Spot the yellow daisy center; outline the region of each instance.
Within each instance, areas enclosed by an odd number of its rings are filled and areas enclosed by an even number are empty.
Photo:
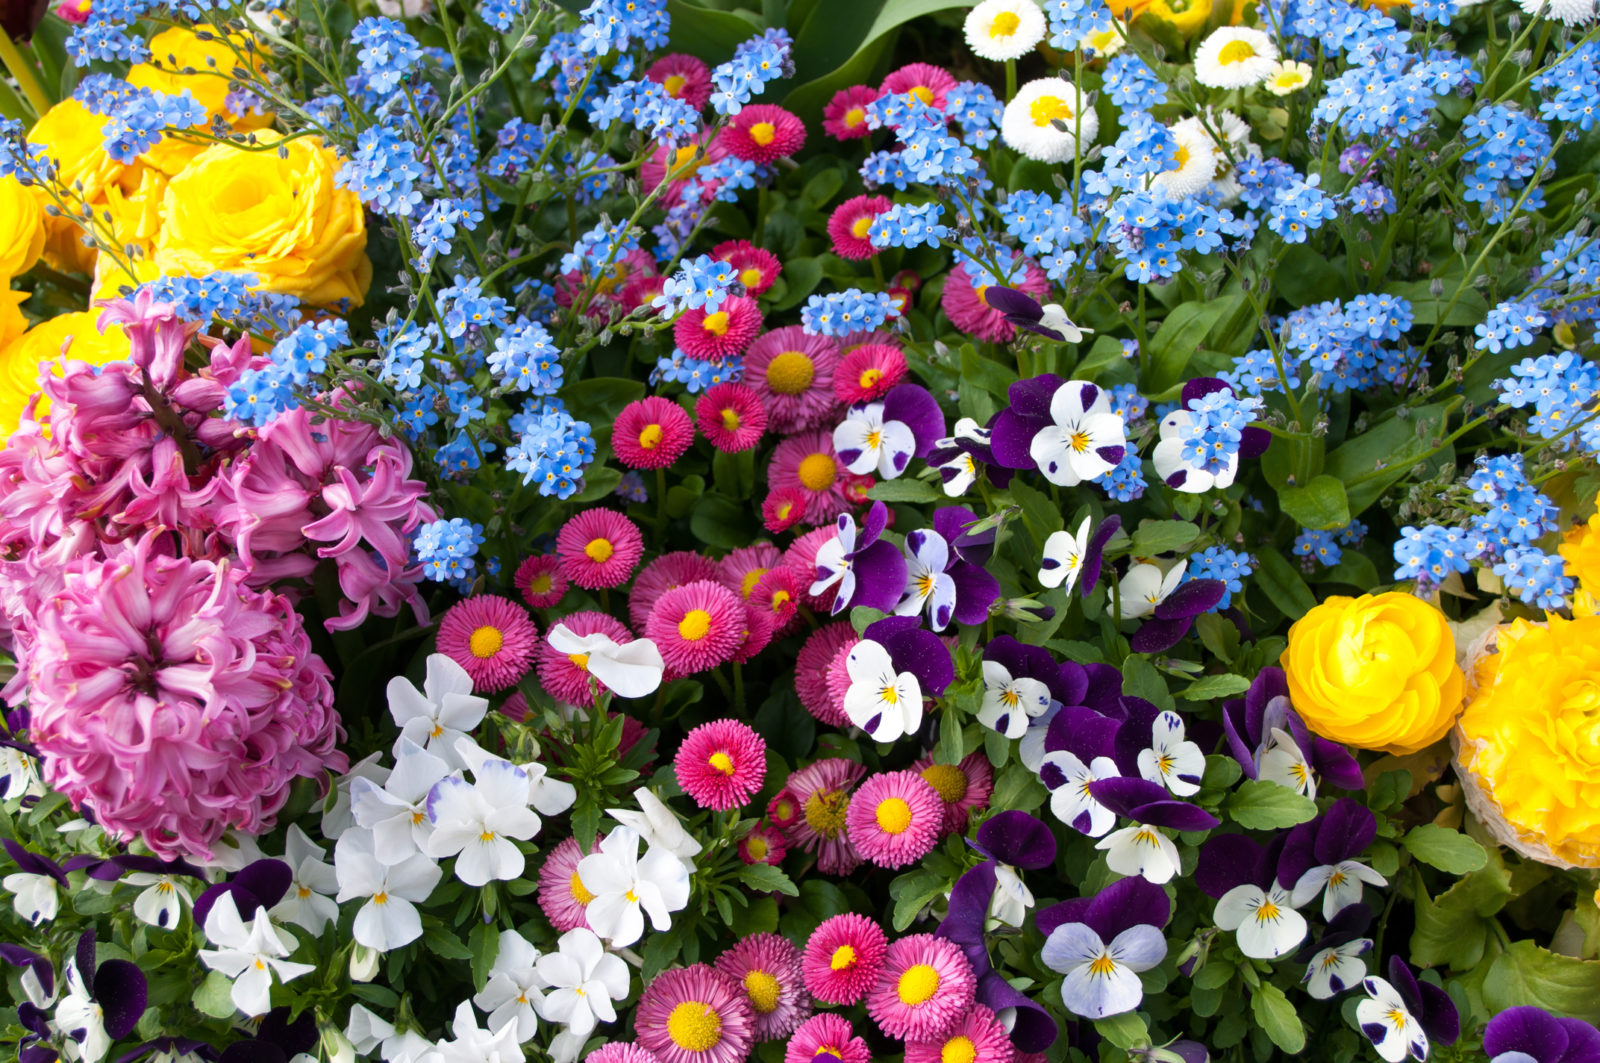
[[[865,113],[863,108],[859,107],[855,107],[847,111],[843,119],[844,125],[848,128],[852,129],[861,125],[865,120]]]
[[[953,765],[933,764],[924,769],[921,773],[923,779],[931,785],[946,804],[954,803],[963,799],[969,786],[966,774],[958,767]]]
[[[798,469],[798,477],[802,485],[809,490],[816,492],[825,491],[833,485],[837,477],[837,465],[833,456],[823,453],[815,453],[802,460]]]
[[[1175,169],[1180,169],[1187,164],[1190,159],[1190,153],[1186,146],[1180,144],[1177,149],[1175,159]]]
[[[727,776],[732,776],[736,770],[732,758],[725,752],[720,750],[710,755],[708,762],[710,766]]]
[[[800,351],[788,351],[779,354],[769,363],[766,373],[767,384],[776,394],[799,395],[810,387],[815,377],[815,364],[809,356]]]
[[[988,284],[981,284],[975,287],[974,292],[979,302],[988,307],[986,295],[989,288]]]
[[[772,143],[776,136],[776,130],[774,124],[769,122],[759,122],[753,124],[748,131],[751,138],[756,144],[763,147]]]
[[[904,799],[897,797],[890,797],[881,802],[876,809],[876,821],[880,829],[889,834],[896,835],[902,834],[909,828],[912,818],[910,806]]]
[[[569,884],[569,889],[572,899],[582,905],[587,905],[595,899],[595,895],[583,884],[577,872],[575,871],[570,875]]]
[[[780,987],[778,980],[769,972],[758,970],[751,970],[744,975],[743,983],[753,1009],[760,1014],[769,1014],[775,1011],[779,1003]]]
[[[776,612],[781,611],[781,607],[789,603],[793,598],[787,590],[780,589],[775,591],[771,599],[773,611]]]
[[[764,568],[753,568],[742,577],[741,584],[741,596],[748,599],[761,578],[768,570]]]
[[[679,96],[686,84],[686,78],[681,75],[669,75],[662,84],[669,95],[675,98]]]
[[[649,424],[639,433],[638,443],[641,448],[648,450],[655,449],[662,441],[664,433],[661,424]]]
[[[933,91],[928,86],[918,85],[909,90],[909,95],[913,97],[925,105],[932,105],[934,98]]]
[[[850,944],[844,944],[837,947],[830,958],[830,969],[836,971],[845,970],[855,966],[857,959],[856,951]]]
[[[580,670],[587,671],[587,666],[589,658],[589,654],[579,653],[568,654],[569,661]]]
[[[837,837],[844,829],[845,817],[849,802],[848,794],[837,791],[818,791],[808,798],[804,807],[804,814],[808,826],[819,835],[829,839]]]
[[[687,641],[698,641],[706,637],[709,632],[711,624],[710,614],[706,610],[696,609],[688,612],[680,621],[678,625],[678,631],[681,637]]]
[[[1091,440],[1088,434],[1082,431],[1076,431],[1071,434],[1069,438],[1070,445],[1075,452],[1080,453],[1086,452],[1089,448]]]
[[[901,1003],[908,1006],[918,1006],[932,999],[940,988],[940,979],[938,973],[932,966],[925,964],[918,964],[909,968],[900,976],[897,986],[897,995]]]
[[[695,156],[698,149],[696,145],[690,144],[679,148],[675,151],[669,170],[672,177],[678,180],[686,180],[706,161],[704,157],[696,161]]]
[[[722,425],[725,431],[731,432],[735,432],[740,428],[741,422],[740,416],[736,410],[730,407],[722,410],[720,415]]]
[[[746,842],[746,850],[751,858],[758,862],[765,860],[769,852],[769,845],[765,840],[757,836],[750,836]]]
[[[587,544],[584,551],[587,557],[597,563],[603,563],[610,559],[615,551],[614,546],[606,539],[598,536]]]
[[[874,219],[870,216],[863,215],[855,220],[850,227],[850,231],[855,238],[859,239],[865,239],[867,238]]]
[[[1070,123],[1074,118],[1074,113],[1071,107],[1064,99],[1051,95],[1043,95],[1031,102],[1029,110],[1030,117],[1036,127],[1042,128],[1057,120]]]
[[[940,1063],[974,1063],[977,1055],[976,1047],[970,1039],[963,1035],[958,1035],[945,1043],[941,1050],[940,1057]]]
[[[993,38],[1008,37],[1013,35],[1020,26],[1020,17],[1013,11],[1002,11],[992,21],[989,28],[989,36]],[[945,1063],[952,1063],[946,1059]]]
[[[477,627],[469,636],[469,650],[473,657],[480,659],[492,658],[500,651],[503,645],[503,634],[499,629],[488,625]]]
[[[882,379],[884,375],[883,371],[874,367],[862,371],[858,379],[858,385],[863,389],[869,389],[875,387]]]
[[[529,583],[529,590],[536,594],[545,594],[550,592],[553,582],[551,574],[548,572],[538,574],[531,579]]]
[[[728,330],[730,323],[729,313],[719,310],[706,316],[702,324],[703,330],[719,337],[725,335]]]
[[[668,1017],[667,1031],[672,1041],[681,1049],[692,1052],[707,1052],[720,1042],[722,1022],[716,1010],[706,1003],[687,1001],[677,1005]]]
[[[1257,53],[1249,42],[1242,40],[1234,40],[1223,46],[1218,55],[1218,62],[1223,65],[1237,64],[1255,58]]]
[[[739,281],[747,288],[754,288],[760,285],[763,279],[761,271],[755,267],[748,267],[739,274]]]

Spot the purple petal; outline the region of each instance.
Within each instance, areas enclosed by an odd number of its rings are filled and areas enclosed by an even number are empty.
[[[849,602],[850,607],[866,607],[888,612],[892,610],[901,598],[907,584],[907,564],[903,553],[887,540],[879,540],[858,551],[850,563],[856,579],[855,591]]]
[[[1332,865],[1359,855],[1376,839],[1376,818],[1369,808],[1350,798],[1341,798],[1323,813],[1318,826],[1314,852],[1318,864]]]
[[[1460,1016],[1455,1004],[1445,989],[1430,983],[1418,981],[1422,1005],[1419,1018],[1430,1039],[1437,1044],[1453,1045],[1460,1035]]]
[[[1103,889],[1092,901],[1085,922],[1108,942],[1121,932],[1135,925],[1145,924],[1163,928],[1171,915],[1171,903],[1164,889],[1149,882],[1141,877],[1132,877],[1119,880]]]
[[[262,906],[270,908],[278,903],[288,891],[292,881],[292,871],[286,863],[279,859],[267,858],[252,863],[240,870],[231,880],[232,884],[246,888],[259,900]],[[247,920],[252,916],[241,907],[240,914]]]
[[[884,416],[886,421],[900,421],[910,429],[915,441],[914,456],[925,459],[936,441],[945,435],[945,419],[936,399],[924,388],[916,384],[901,383],[884,396]]]
[[[1170,620],[1193,617],[1209,610],[1219,602],[1227,589],[1224,581],[1213,579],[1193,579],[1182,584],[1167,598],[1155,607],[1154,616],[1160,620]]]
[[[1209,1063],[1209,1054],[1207,1048],[1201,1043],[1190,1040],[1178,1040],[1164,1046],[1165,1051],[1177,1054],[1186,1063]]]
[[[1122,526],[1121,517],[1112,513],[1094,529],[1086,548],[1083,565],[1083,570],[1078,582],[1078,589],[1081,596],[1087,598],[1097,584],[1101,573],[1103,553],[1106,544]]]
[[[1093,898],[1081,897],[1064,901],[1039,909],[1035,914],[1035,923],[1040,933],[1047,938],[1057,927],[1076,922],[1085,922]]]
[[[1122,773],[1130,777],[1139,777],[1138,756],[1143,750],[1150,747],[1153,734],[1153,725],[1161,711],[1145,699],[1123,695],[1118,702],[1124,716],[1124,720],[1115,737],[1113,757]]]
[[[888,617],[867,627],[864,637],[881,643],[889,654],[897,671],[909,671],[916,675],[924,695],[938,697],[954,679],[954,667],[949,650],[940,637],[917,626],[917,619],[908,617]]]
[[[1483,1033],[1483,1049],[1491,1059],[1507,1052],[1519,1051],[1545,1063],[1553,1063],[1564,1058],[1570,1040],[1569,1033],[1560,1020],[1536,1006],[1524,1005],[1507,1008],[1490,1019]]]
[[[91,985],[96,966],[96,930],[91,927],[80,935],[74,949],[74,965],[87,986]]]
[[[315,1013],[312,1009],[303,1010],[293,1021],[289,1020],[290,1009],[285,1005],[272,1010],[262,1021],[257,1033],[258,1038],[277,1045],[291,1058],[301,1052],[310,1052],[317,1042],[318,1034]]]
[[[995,464],[1004,468],[1016,470],[1027,470],[1035,467],[1031,454],[1031,442],[1037,432],[1049,422],[1026,418],[1012,408],[1001,411],[992,430],[990,445]]]
[[[1600,1063],[1600,1031],[1591,1024],[1580,1019],[1570,1018],[1562,1018],[1557,1020],[1569,1037],[1569,1044],[1560,1063]]]
[[[1066,381],[1052,372],[1017,381],[1009,386],[1008,395],[1011,410],[1019,416],[1043,424],[1054,423],[1050,413],[1050,406],[1056,392]]]
[[[1005,286],[991,285],[984,290],[983,299],[990,307],[1005,315],[1018,317],[1030,322],[1037,322],[1043,317],[1043,307],[1034,299],[1022,292]]]
[[[1358,761],[1348,749],[1336,742],[1315,737],[1312,741],[1314,766],[1326,783],[1345,790],[1358,791],[1364,788],[1365,780]]]
[[[1001,595],[1001,585],[997,578],[981,567],[965,562],[958,562],[947,571],[956,586],[956,601],[954,620],[965,625],[979,625],[987,620],[991,606]]]
[[[129,961],[118,959],[110,959],[101,964],[94,974],[93,983],[94,999],[103,1007],[105,1030],[112,1039],[120,1039],[132,1031],[144,1013],[147,1002],[147,986],[145,977],[136,965]]]
[[[1240,431],[1239,456],[1243,461],[1261,457],[1267,450],[1272,440],[1271,433],[1261,427],[1247,426]]]
[[[1096,448],[1096,454],[1103,460],[1113,465],[1120,464],[1126,452],[1126,446],[1105,446]]]
[[[1015,1019],[1010,1034],[1011,1041],[1018,1051],[1026,1053],[1042,1053],[1052,1045],[1058,1036],[1057,1023],[1048,1011],[1013,987],[996,972],[990,971],[980,977],[976,995],[978,1001],[997,1013],[1006,1009],[1014,1009]]]
[[[120,877],[122,869],[114,859],[108,859],[90,855],[82,854],[68,858],[61,866],[64,872],[84,871],[88,877],[97,881],[114,881]]]
[[[1423,999],[1414,973],[1401,956],[1395,955],[1390,957],[1386,971],[1388,979],[1403,999],[1412,1013],[1420,1018],[1423,1008]]]
[[[1166,799],[1169,793],[1162,785],[1136,777],[1124,777],[1096,780],[1090,784],[1090,794],[1095,800],[1120,816],[1129,817],[1133,808]]]
[[[992,816],[979,827],[977,834],[977,848],[997,861],[1028,870],[1039,870],[1050,866],[1055,859],[1057,846],[1053,833],[1043,821],[1025,812],[1014,810],[1007,810]]]
[[[1219,898],[1234,887],[1248,883],[1265,886],[1261,873],[1264,855],[1261,846],[1243,834],[1221,834],[1209,838],[1201,847],[1194,877],[1195,884],[1208,896]]]
[[[1111,715],[1120,701],[1121,696],[1122,676],[1120,670],[1108,664],[1094,663],[1083,666],[1088,678],[1089,684],[1080,703],[1103,714]]]
[[[1222,723],[1229,750],[1241,767],[1246,778],[1255,779],[1258,773],[1254,758],[1255,742],[1248,739],[1245,721],[1247,710],[1243,699],[1234,699],[1223,703]]]
[[[218,1063],[286,1063],[288,1057],[283,1049],[272,1043],[258,1039],[236,1041],[230,1044],[223,1050]]]
[[[1260,725],[1267,705],[1276,697],[1288,697],[1288,688],[1285,673],[1279,667],[1267,667],[1260,672],[1245,695],[1245,703],[1248,710],[1248,736],[1252,745],[1259,744],[1266,733]]]
[[[1205,831],[1219,826],[1221,821],[1215,816],[1188,802],[1167,798],[1162,800],[1138,806],[1131,810],[1129,817],[1141,823],[1183,831]]]
[[[1036,334],[1044,336],[1057,342],[1066,342],[1066,336],[1058,330],[1044,326],[1034,321],[1015,315],[1008,314],[1004,316],[1008,323]]]
[[[1323,862],[1316,857],[1315,848],[1318,826],[1317,820],[1299,824],[1289,830],[1277,863],[1276,881],[1286,889],[1291,890],[1306,872]]]
[[[859,534],[856,540],[856,553],[878,540],[887,525],[888,519],[888,507],[881,501],[874,501],[863,520]]]
[[[68,884],[65,872],[52,860],[40,854],[31,852],[12,839],[0,839],[6,851],[24,873],[46,876],[55,880],[64,889]]]
[[[1091,709],[1081,706],[1064,706],[1051,722],[1047,730],[1045,746],[1047,752],[1064,751],[1072,752],[1086,765],[1096,757],[1110,754],[1114,747],[1115,736],[1121,722],[1103,716]]]
[[[977,973],[982,973],[990,968],[984,933],[984,925],[996,885],[996,865],[989,860],[967,871],[958,879],[952,891],[946,916],[935,932],[936,936],[945,937],[961,947]]]
[[[156,874],[180,874],[196,878],[204,878],[202,870],[183,860],[166,861],[155,857],[131,854],[125,854],[110,858],[112,862],[126,871],[142,872]]]
[[[0,943],[0,959],[12,966],[31,968],[46,995],[53,996],[55,983],[54,967],[48,958],[37,954],[19,945],[8,943]]]
[[[1210,394],[1220,391],[1225,391],[1231,394],[1233,390],[1226,382],[1214,377],[1198,377],[1185,382],[1182,392],[1182,405],[1186,407]]]
[[[1074,661],[1065,661],[1058,666],[1051,668],[1047,674],[1033,677],[1041,679],[1049,687],[1052,698],[1064,705],[1080,705],[1087,704],[1085,696],[1089,688],[1090,681],[1088,669]]]
[[[1169,620],[1152,619],[1145,622],[1130,640],[1130,647],[1135,653],[1148,654],[1160,653],[1176,645],[1188,632],[1193,622],[1193,618],[1188,616]]]

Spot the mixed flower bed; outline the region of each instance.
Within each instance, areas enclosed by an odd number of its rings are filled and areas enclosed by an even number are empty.
[[[23,1062],[390,1063],[1038,1063],[1362,1058],[1600,1063],[1600,364],[1600,237],[1595,236],[1600,69],[1595,0],[1048,0],[791,0],[780,2],[449,0],[73,0],[4,6],[0,101],[0,615],[9,662],[0,740],[0,1041]]]

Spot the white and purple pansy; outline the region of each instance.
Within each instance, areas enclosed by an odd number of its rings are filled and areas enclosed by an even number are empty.
[[[847,654],[846,667],[850,682],[842,707],[852,723],[878,742],[891,742],[917,732],[923,724],[923,696],[938,697],[954,678],[954,664],[940,637],[920,628],[914,618],[889,617],[867,627],[862,638]]]
[[[1216,488],[1225,488],[1234,483],[1241,459],[1258,458],[1267,448],[1272,436],[1263,428],[1248,426],[1262,406],[1260,398],[1237,398],[1229,385],[1219,379],[1207,377],[1190,380],[1185,384],[1180,405],[1161,420],[1159,440],[1151,455],[1157,474],[1171,488],[1188,493],[1200,493]]]
[[[1184,722],[1178,714],[1169,710],[1160,713],[1152,723],[1150,744],[1138,753],[1137,762],[1141,777],[1148,781],[1160,784],[1176,796],[1185,797],[1198,793],[1205,768],[1205,757],[1197,744],[1187,740]]]
[[[1042,304],[1025,293],[1005,286],[991,285],[985,289],[983,299],[990,307],[1000,312],[1010,324],[1058,342],[1080,343],[1085,335],[1092,334],[1094,330],[1078,326],[1072,322],[1061,305],[1053,303]]]
[[[1369,998],[1356,1006],[1356,1018],[1363,1032],[1386,1063],[1398,1063],[1409,1055],[1420,1062],[1427,1059],[1431,1044],[1451,1045],[1459,1038],[1459,1015],[1453,1001],[1443,988],[1418,980],[1399,955],[1390,958],[1387,970],[1389,979],[1369,975],[1363,983]]]
[[[834,446],[840,460],[850,472],[859,475],[874,474],[884,479],[894,479],[904,472],[912,457],[926,457],[944,434],[944,418],[936,400],[925,388],[905,382],[890,390],[880,402],[869,402],[851,407],[833,433]]]
[[[1278,882],[1276,863],[1262,847],[1242,834],[1213,835],[1202,847],[1194,879],[1203,892],[1218,899],[1213,918],[1218,929],[1234,932],[1241,952],[1252,959],[1273,959],[1291,952],[1305,939],[1309,925],[1294,908],[1291,893]]]
[[[1301,951],[1297,958],[1308,961],[1306,971],[1301,980],[1314,999],[1326,1000],[1361,984],[1368,973],[1363,956],[1373,948],[1373,940],[1365,936],[1372,922],[1372,910],[1360,903],[1345,908],[1329,921],[1321,938]]]
[[[103,1059],[111,1045],[132,1032],[145,1012],[148,1000],[147,981],[141,970],[131,961],[115,958],[96,963],[96,935],[92,928],[80,936],[74,954],[68,959],[64,970],[66,989],[55,1008],[53,1026],[76,1045],[76,1058],[87,1061]]]
[[[1124,422],[1110,407],[1109,394],[1094,384],[1082,381],[1068,381],[1055,391],[1050,404],[1051,424],[1040,429],[1030,442],[1029,450],[1034,463],[1047,480],[1061,486],[1074,486],[1084,481],[1097,479],[1114,469],[1122,460],[1127,445]]]
[[[934,512],[933,529],[917,529],[906,536],[908,578],[904,593],[893,611],[900,616],[916,616],[926,608],[933,630],[942,631],[954,620],[966,624],[982,623],[1001,590],[998,580],[981,566],[992,548],[992,542],[963,536],[964,527],[978,519],[965,507],[945,507]]]
[[[1048,935],[1040,959],[1049,968],[1063,975],[1062,1000],[1069,1012],[1085,1018],[1099,1019],[1135,1010],[1144,998],[1139,973],[1157,966],[1166,957],[1167,945],[1162,929],[1170,916],[1171,904],[1164,890],[1140,878],[1125,878],[1108,886],[1093,897],[1063,902],[1040,911],[1035,918],[1040,930]]]
[[[1341,798],[1314,820],[1297,826],[1289,832],[1279,862],[1279,879],[1292,885],[1292,899],[1296,907],[1303,907],[1322,894],[1324,918],[1332,920],[1341,910],[1362,901],[1363,884],[1379,887],[1387,885],[1387,880],[1371,867],[1355,859],[1376,839],[1377,819],[1367,807],[1349,798]]]
[[[828,588],[838,586],[831,612],[836,615],[853,606],[863,606],[887,612],[894,608],[906,587],[906,562],[900,551],[891,543],[880,538],[887,524],[888,510],[882,502],[875,502],[869,509],[858,534],[854,519],[847,513],[837,517],[835,536],[821,544],[815,558],[815,579],[810,588],[811,595],[822,595]]]
[[[1504,1009],[1490,1019],[1484,1030],[1481,1044],[1491,1063],[1600,1063],[1600,1031],[1584,1020],[1572,1018],[1558,1018],[1538,1007],[1523,1005]]]
[[[1101,839],[1095,848],[1107,852],[1107,866],[1118,874],[1142,877],[1156,885],[1172,880],[1179,870],[1179,855],[1175,844],[1157,828],[1179,831],[1206,831],[1220,825],[1220,820],[1195,805],[1173,799],[1164,786],[1142,779],[1119,776],[1090,783],[1090,797],[1116,815],[1133,821],[1131,825],[1112,832]]]
[[[945,494],[952,498],[960,497],[975,483],[983,467],[995,467],[989,429],[982,427],[972,418],[964,417],[957,420],[951,436],[939,439],[926,457],[928,465],[938,470]],[[1011,474],[1009,470],[999,469],[997,484],[1008,482]]]
[[[1311,734],[1289,701],[1287,680],[1281,667],[1265,667],[1252,682],[1244,698],[1227,701],[1223,707],[1223,726],[1229,749],[1249,779],[1267,778],[1314,796],[1317,777],[1338,788],[1353,791],[1361,790],[1365,784],[1360,765],[1347,749],[1337,743]],[[1297,786],[1293,764],[1287,755],[1272,756],[1283,745],[1275,732],[1284,732],[1292,738],[1299,761],[1309,766],[1313,773],[1304,787]]]
[[[1060,821],[1091,837],[1101,837],[1115,826],[1116,815],[1093,797],[1092,786],[1096,781],[1117,778],[1120,773],[1114,760],[1104,755],[1094,757],[1086,762],[1071,750],[1056,750],[1045,754],[1039,772],[1041,780],[1049,790],[1051,811]]]

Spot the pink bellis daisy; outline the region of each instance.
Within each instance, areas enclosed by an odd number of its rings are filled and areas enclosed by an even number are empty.
[[[774,535],[791,529],[805,518],[807,499],[805,492],[797,486],[770,490],[762,505],[763,526]]]
[[[940,111],[946,109],[947,93],[957,85],[956,79],[947,71],[940,67],[915,61],[888,74],[879,88],[882,95],[908,95]]]
[[[479,692],[493,692],[514,686],[528,671],[534,659],[539,642],[537,629],[523,608],[509,599],[495,595],[479,594],[456,603],[441,618],[437,638],[438,650],[462,666],[471,678],[473,689]]]
[[[540,609],[551,608],[559,604],[567,588],[567,580],[559,571],[560,560],[553,554],[530,555],[518,567],[514,575],[514,585],[531,608]]]
[[[768,422],[773,431],[786,434],[817,427],[833,419],[838,404],[832,392],[833,372],[838,359],[837,344],[829,337],[808,335],[802,326],[786,326],[764,334],[751,345],[743,364],[743,381],[761,396],[768,413]]]
[[[846,653],[860,640],[853,627],[848,621],[839,621],[819,627],[808,636],[797,657],[795,676],[796,691],[804,707],[821,723],[835,727],[849,726],[849,718],[843,709],[842,698],[835,700],[828,689],[828,676],[841,652]]]
[[[834,390],[836,398],[848,405],[870,402],[881,398],[905,379],[908,369],[906,358],[899,348],[887,345],[865,344],[854,349],[842,359],[834,374]]]
[[[785,938],[773,933],[760,933],[742,939],[718,957],[714,965],[716,970],[743,986],[754,1016],[755,1036],[759,1042],[786,1038],[811,1014],[812,1005],[802,980],[800,951]]]
[[[775,447],[768,471],[769,486],[774,489],[798,488],[805,499],[805,521],[827,531],[829,537],[837,533],[831,523],[851,506],[844,494],[846,471],[836,455],[830,430],[810,430],[787,437]]]
[[[734,550],[717,563],[718,581],[748,601],[756,584],[767,571],[782,564],[782,552],[771,543],[762,541]]]
[[[850,791],[866,770],[860,763],[843,758],[826,758],[792,773],[786,785],[800,801],[801,815],[785,834],[792,845],[816,856],[818,869],[825,874],[847,875],[862,863],[862,858],[849,839],[846,824],[846,816],[852,800]]]
[[[718,142],[728,154],[739,159],[765,165],[793,155],[804,145],[806,134],[804,123],[798,116],[780,106],[769,104],[746,105],[719,133]]]
[[[720,451],[734,453],[752,449],[758,444],[767,427],[768,416],[760,395],[751,388],[737,382],[726,382],[707,389],[697,401],[695,410],[698,430]]]
[[[1001,312],[988,305],[984,295],[993,280],[987,271],[963,264],[950,271],[941,298],[941,307],[957,329],[980,340],[991,342],[1008,342],[1016,336],[1016,329]],[[1048,291],[1049,282],[1042,269],[1030,259],[1023,258],[1021,278],[1013,277],[1009,286],[1038,300]]]
[[[687,356],[693,358],[720,362],[743,353],[760,332],[763,318],[754,299],[743,296],[727,296],[718,309],[708,313],[704,307],[690,309],[680,316],[674,325],[674,340]]]
[[[791,570],[781,564],[760,575],[751,594],[750,603],[753,607],[764,610],[772,616],[774,624],[774,637],[780,637],[799,626],[801,620],[798,610],[800,591],[797,580]]]
[[[986,807],[993,790],[993,769],[986,755],[980,750],[964,758],[956,765],[936,764],[931,756],[914,763],[912,770],[918,772],[936,791],[944,809],[944,820],[941,835],[964,833],[971,812]]]
[[[770,613],[750,601],[745,601],[745,625],[744,638],[732,659],[736,663],[745,663],[751,660],[771,643],[775,635],[777,623]]]
[[[691,730],[680,745],[674,761],[674,771],[680,787],[702,808],[723,811],[746,805],[761,786],[766,772],[766,744],[752,728],[738,721],[723,719],[705,723]]]
[[[770,289],[781,272],[781,263],[775,255],[744,240],[729,240],[714,246],[710,255],[715,261],[729,263],[737,272],[737,278],[750,297],[758,297]]]
[[[646,621],[645,636],[657,644],[664,661],[668,680],[708,670],[732,658],[744,638],[745,612],[741,598],[714,581],[699,581],[665,592],[657,602]]]
[[[624,466],[635,469],[653,469],[668,467],[681,456],[693,442],[694,430],[688,414],[675,402],[657,395],[632,402],[625,406],[616,419],[612,436],[612,445],[618,459]]]
[[[786,787],[775,795],[769,803],[767,813],[769,822],[778,830],[786,830],[794,824],[799,817],[801,808],[800,802],[796,795]]]
[[[659,1058],[652,1052],[634,1043],[611,1041],[585,1056],[583,1063],[660,1063]]]
[[[824,131],[840,142],[865,138],[873,131],[867,120],[867,108],[881,96],[877,89],[866,85],[854,85],[837,91],[824,109],[823,120]]]
[[[885,1034],[909,1041],[931,1041],[945,1036],[974,1005],[976,976],[959,944],[927,933],[903,937],[889,945],[880,974],[866,998],[866,1009]]]
[[[844,201],[832,213],[826,226],[835,253],[848,260],[865,260],[877,255],[879,249],[872,244],[869,235],[872,226],[878,217],[893,206],[893,202],[886,196],[859,195]]]
[[[882,867],[897,868],[917,861],[931,850],[940,836],[944,821],[944,808],[937,792],[917,771],[901,771],[874,775],[866,780],[852,797],[846,819],[849,840],[869,861]]]
[[[747,1057],[754,1040],[754,1017],[742,986],[702,962],[691,966],[664,971],[645,987],[634,1014],[637,1042],[665,1063],[740,1063]]]
[[[562,703],[585,707],[593,706],[589,674],[584,664],[557,650],[546,640],[540,640],[536,670],[544,690]],[[560,623],[579,637],[594,634],[603,634],[620,645],[633,641],[633,636],[621,622],[606,614],[591,610],[577,613],[561,618]]]
[[[640,180],[645,192],[652,191],[666,179],[668,187],[661,198],[669,207],[678,201],[684,183],[694,176],[699,169],[708,163],[716,162],[726,156],[726,152],[714,137],[706,140],[709,134],[702,134],[700,139],[691,139],[676,147],[668,144],[658,144],[651,156],[640,168]],[[704,153],[700,154],[703,142]]]
[[[977,1003],[942,1037],[931,1040],[908,1041],[905,1048],[905,1063],[1014,1063],[1015,1050],[1006,1027],[991,1009]]]
[[[886,329],[876,329],[851,332],[838,339],[841,357],[846,356],[860,347],[867,345],[877,345],[890,346],[900,350],[903,346],[901,338],[895,333]]]
[[[561,572],[571,582],[585,589],[608,589],[626,582],[643,554],[643,540],[639,529],[624,514],[598,507],[580,512],[565,523],[557,534],[556,552],[561,564]]]
[[[629,595],[628,608],[630,622],[636,630],[643,630],[657,602],[668,591],[694,582],[717,579],[717,567],[715,562],[693,551],[675,551],[660,556],[646,565],[635,579]]]
[[[802,957],[802,973],[809,991],[819,1000],[830,1004],[851,1005],[861,1001],[877,982],[885,962],[887,941],[883,930],[876,921],[856,913],[846,913],[825,919],[808,938]]]
[[[576,838],[569,837],[554,847],[540,868],[538,879],[538,903],[556,931],[562,933],[587,925],[585,914],[587,906],[596,897],[582,882],[578,873],[578,865],[584,854]],[[589,850],[594,851],[600,840],[598,834]]]
[[[818,1057],[831,1056],[840,1063],[871,1063],[871,1049],[864,1040],[855,1035],[849,1021],[836,1014],[822,1013],[804,1021],[786,1045],[784,1063],[835,1063]]]
[[[740,841],[738,847],[739,854],[744,863],[751,865],[757,864],[780,865],[787,854],[787,846],[781,831],[769,824],[759,824],[748,832]]]
[[[696,57],[680,53],[673,53],[660,57],[646,69],[644,77],[663,86],[669,96],[685,101],[698,111],[708,104],[713,88],[711,73],[706,63]]]

